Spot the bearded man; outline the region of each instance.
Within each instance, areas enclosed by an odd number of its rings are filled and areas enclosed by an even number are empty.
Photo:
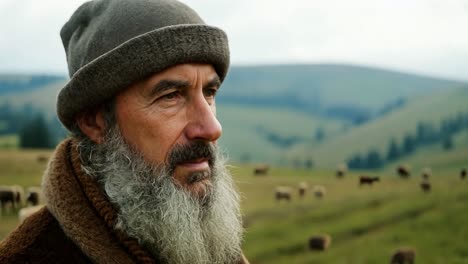
[[[70,80],[58,95],[57,112],[62,123],[73,135],[58,146],[43,178],[43,190],[46,200],[46,207],[30,217],[0,244],[0,263],[248,263],[241,252],[242,226],[239,208],[239,198],[216,143],[222,132],[221,126],[216,117],[215,96],[227,73],[229,65],[229,50],[226,34],[220,29],[208,25],[189,7],[174,0],[96,0],[82,4],[60,31],[67,57]]]

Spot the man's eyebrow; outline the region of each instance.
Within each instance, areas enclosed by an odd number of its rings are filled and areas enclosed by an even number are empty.
[[[215,87],[219,88],[221,86],[221,82],[219,77],[217,76],[215,76],[215,77],[203,86],[203,89],[211,88]]]
[[[185,81],[177,80],[162,80],[157,83],[157,84],[153,86],[149,94],[150,97],[154,96],[163,92],[166,90],[175,88],[176,89],[180,89],[187,88],[190,86],[189,82]]]

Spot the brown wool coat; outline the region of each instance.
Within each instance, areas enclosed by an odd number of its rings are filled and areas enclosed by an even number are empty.
[[[74,141],[66,140],[59,145],[50,162],[43,179],[43,190],[46,201],[46,207],[26,219],[22,224],[0,243],[0,263],[107,263],[111,264],[144,263],[163,263],[155,257],[151,255],[133,239],[118,231],[113,229],[116,219],[116,213],[112,206],[95,182],[82,172]],[[244,257],[240,263],[249,263]]]

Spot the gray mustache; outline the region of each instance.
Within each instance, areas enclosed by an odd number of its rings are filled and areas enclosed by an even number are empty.
[[[216,155],[215,155],[217,146],[213,143],[208,143],[200,141],[195,141],[182,145],[175,145],[170,151],[168,157],[168,166],[171,173],[174,171],[177,164],[203,158],[203,159],[207,159],[209,164],[210,168],[212,168],[215,162]]]

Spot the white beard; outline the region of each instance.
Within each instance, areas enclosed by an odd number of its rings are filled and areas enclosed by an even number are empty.
[[[124,141],[117,126],[110,130],[104,143],[100,145],[94,145],[91,150],[83,167],[86,173],[97,179],[104,188],[111,202],[116,206],[118,213],[116,228],[122,230],[130,236],[135,238],[152,253],[168,263],[184,264],[189,263],[239,263],[241,256],[242,224],[239,206],[239,196],[235,188],[231,177],[220,154],[217,150],[211,176],[212,186],[203,198],[194,197],[191,193],[175,184],[171,175],[167,173],[168,169],[164,165],[153,166],[144,160],[140,154],[136,154]]]

